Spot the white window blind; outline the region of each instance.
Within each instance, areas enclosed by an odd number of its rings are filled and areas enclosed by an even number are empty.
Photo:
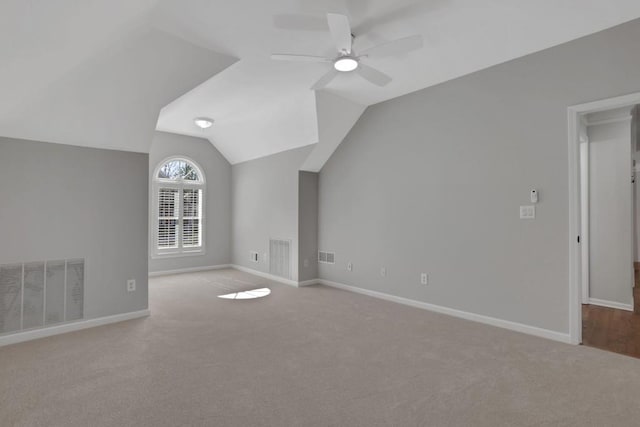
[[[182,158],[167,159],[157,168],[154,182],[155,194],[155,209],[157,216],[155,235],[155,255],[168,256],[175,255],[199,253],[204,250],[203,231],[204,177],[198,167],[190,161]]]
[[[158,192],[158,237],[157,241],[159,249],[168,248],[178,248],[178,227],[179,217],[178,213],[179,199],[179,189],[160,188]]]
[[[202,213],[201,207],[202,189],[183,189],[183,223],[182,230],[183,228],[182,241],[183,247],[199,247],[201,244],[201,229],[200,225]]]

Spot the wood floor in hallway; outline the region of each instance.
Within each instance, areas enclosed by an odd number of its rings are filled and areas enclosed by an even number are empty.
[[[640,358],[640,315],[629,311],[604,307],[593,305],[583,305],[582,311],[583,319],[583,344],[589,346],[635,357]]]

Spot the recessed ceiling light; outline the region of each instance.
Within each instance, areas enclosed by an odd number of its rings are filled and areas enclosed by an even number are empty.
[[[199,117],[194,119],[194,121],[195,125],[202,129],[206,129],[212,126],[214,121],[212,119],[204,117]]]
[[[355,70],[358,66],[358,62],[355,58],[346,56],[347,57],[342,57],[338,59],[334,62],[334,67],[337,71],[344,72],[349,72]]]

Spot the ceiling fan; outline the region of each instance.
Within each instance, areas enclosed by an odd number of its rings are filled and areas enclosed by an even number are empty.
[[[339,73],[355,72],[368,81],[378,86],[385,86],[392,80],[390,76],[361,62],[362,60],[373,56],[380,57],[406,53],[421,48],[423,44],[422,36],[416,35],[403,38],[381,44],[365,50],[358,54],[353,50],[352,46],[354,37],[351,31],[351,27],[347,16],[334,13],[328,13],[327,18],[330,32],[338,52],[336,57],[330,58],[318,56],[295,54],[272,54],[271,58],[275,60],[302,62],[332,63],[333,68],[319,79],[310,89],[316,90],[321,89],[328,85]]]

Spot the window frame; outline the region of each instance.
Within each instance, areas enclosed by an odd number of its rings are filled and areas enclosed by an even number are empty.
[[[178,155],[165,158],[156,165],[152,177],[152,219],[150,238],[152,247],[151,256],[153,259],[162,258],[173,258],[189,256],[203,256],[206,252],[206,230],[205,223],[206,214],[205,210],[206,204],[206,178],[200,165],[192,159],[186,156]],[[161,188],[174,189],[178,190],[178,198],[179,202],[178,209],[178,222],[176,238],[179,247],[162,249],[159,246],[159,222],[161,218],[159,214],[159,192]],[[196,247],[183,247],[182,237],[184,220],[183,215],[184,189],[197,189],[201,191],[200,200],[200,246]],[[169,179],[157,178],[162,167],[167,163],[172,161],[183,161],[189,163],[196,171],[199,177],[199,181],[195,181],[182,179]]]

